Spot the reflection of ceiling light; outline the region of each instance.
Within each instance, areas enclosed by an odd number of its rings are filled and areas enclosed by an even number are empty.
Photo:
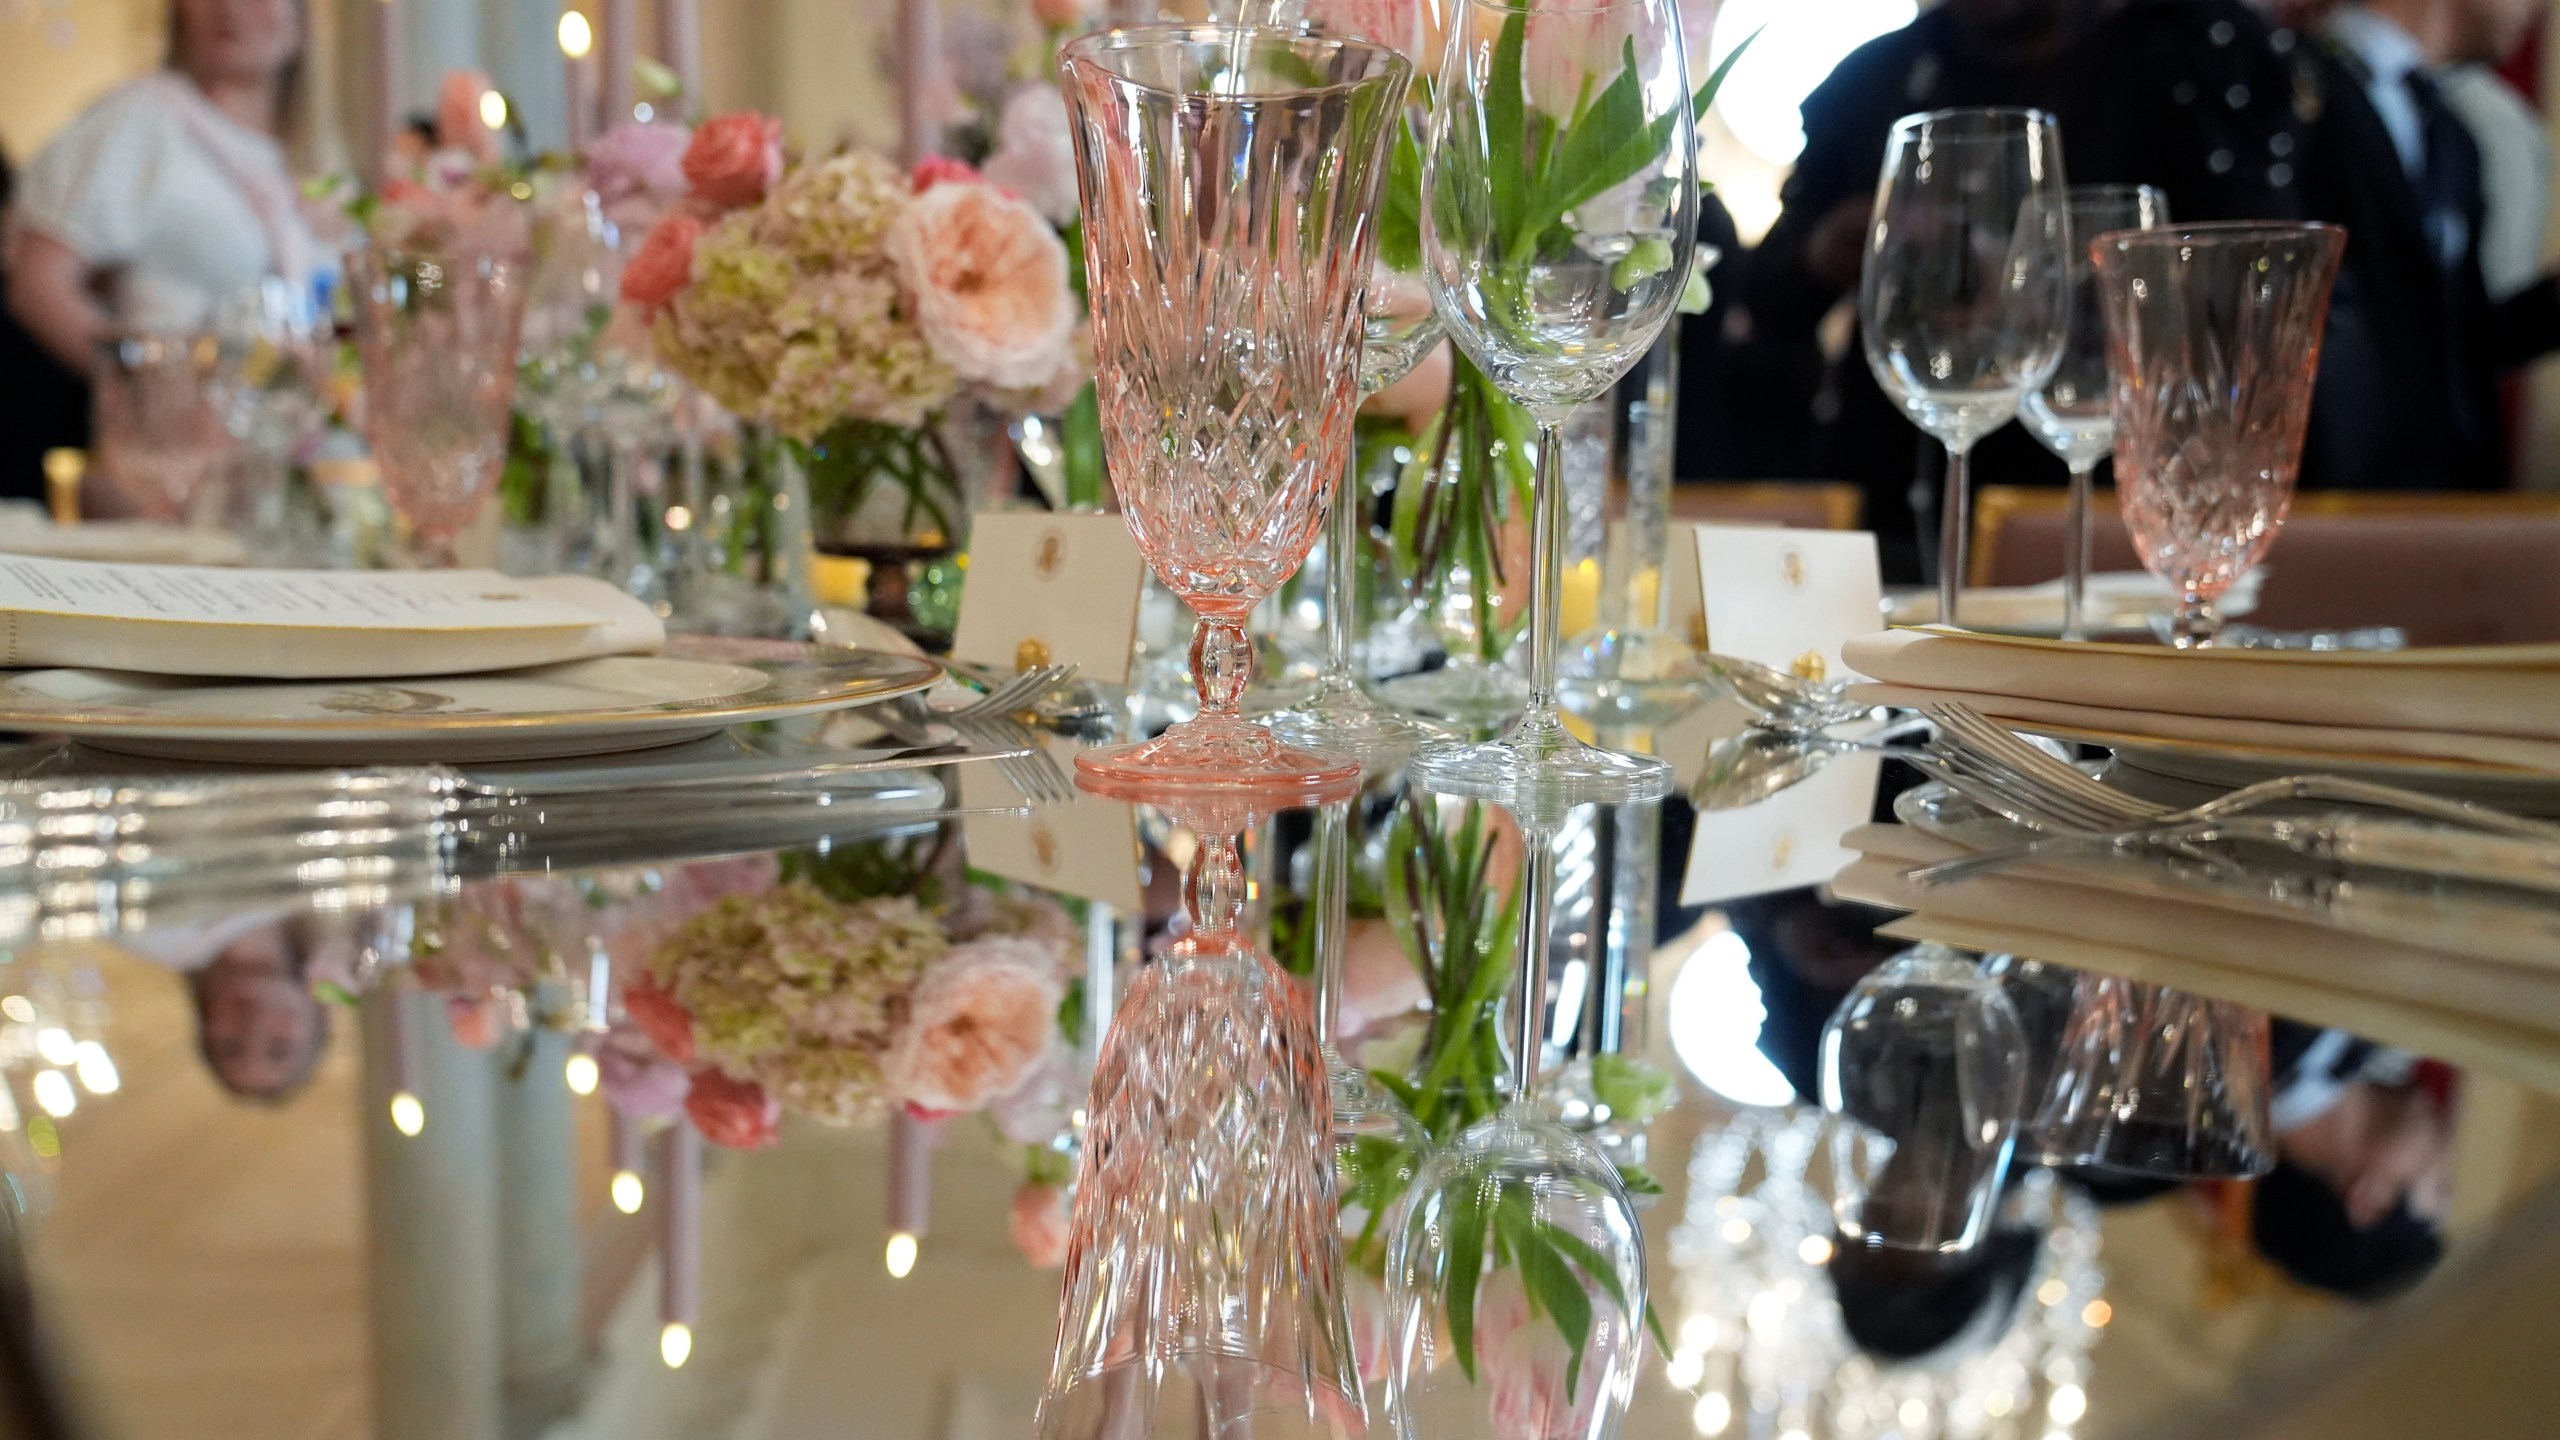
[[[660,1347],[662,1360],[670,1369],[681,1368],[689,1357],[693,1341],[689,1326],[679,1322],[670,1322],[662,1328]]]
[[[37,1032],[35,1042],[37,1052],[47,1063],[56,1066],[68,1066],[76,1062],[77,1046],[68,1032],[58,1027],[47,1027]]]
[[[593,1094],[599,1084],[600,1074],[598,1063],[592,1056],[583,1053],[572,1053],[564,1065],[565,1082],[574,1095],[585,1096]]]
[[[1729,1399],[1720,1391],[1711,1391],[1699,1399],[1692,1412],[1693,1426],[1701,1436],[1713,1437],[1721,1434],[1731,1425],[1732,1409]]]
[[[1726,0],[1717,15],[1710,45],[1710,64],[1718,63],[1746,38],[1758,32],[1759,38],[1729,75],[1716,100],[1715,113],[1744,146],[1775,165],[1791,164],[1802,149],[1801,103],[1851,51],[1871,39],[1911,23],[1918,11],[1917,0],[1828,0],[1819,6],[1799,0]]]
[[[508,106],[505,97],[494,88],[482,92],[478,100],[478,115],[485,127],[491,130],[499,130],[505,127],[508,117]]]
[[[909,1233],[899,1232],[891,1235],[888,1240],[884,1258],[887,1271],[893,1279],[904,1279],[911,1273],[916,1262],[919,1247],[917,1237]]]
[[[563,12],[557,27],[558,42],[563,54],[572,59],[584,58],[592,47],[592,29],[585,16],[574,10]]]
[[[645,1185],[640,1175],[630,1170],[616,1172],[610,1181],[609,1190],[612,1202],[621,1213],[628,1215],[638,1213],[645,1201]]]
[[[1673,1048],[1682,1063],[1701,1084],[1734,1103],[1749,1106],[1781,1106],[1795,1101],[1794,1087],[1757,1047],[1766,1011],[1749,971],[1750,951],[1740,936],[1728,929],[1708,935],[1675,974],[1668,999],[1668,1027]]]
[[[393,1125],[401,1135],[414,1138],[422,1133],[424,1121],[423,1103],[413,1094],[403,1091],[394,1095],[388,1104]]]
[[[80,1084],[94,1094],[103,1095],[114,1093],[120,1086],[120,1075],[107,1051],[98,1041],[83,1041],[76,1048],[75,1065]]]
[[[70,1080],[59,1071],[47,1069],[36,1072],[31,1082],[32,1093],[38,1104],[46,1113],[55,1117],[66,1117],[75,1111],[77,1101]]]
[[[31,1022],[35,1017],[35,1011],[31,1002],[23,995],[12,995],[0,999],[0,1015],[5,1015],[8,1019],[22,1023]]]

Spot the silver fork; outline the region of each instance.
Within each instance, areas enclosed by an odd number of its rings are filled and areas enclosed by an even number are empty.
[[[1073,788],[1043,745],[1015,716],[1064,683],[1076,671],[1073,665],[1050,665],[1019,672],[968,704],[947,709],[930,705],[919,691],[872,708],[871,716],[903,744],[928,745],[961,740],[983,748],[1019,752],[996,759],[996,768],[1023,797],[1044,803],[1073,798]]]
[[[2560,828],[2485,807],[2342,777],[2306,774],[2260,782],[2181,810],[2160,806],[2112,789],[1959,703],[1930,707],[1940,737],[1915,764],[1962,795],[2046,837],[2022,846],[1972,855],[1917,868],[1906,877],[1922,885],[1940,884],[2054,854],[2149,843],[2185,850],[2214,839],[2248,839],[2278,844],[2304,854],[2461,879],[2493,879],[2547,889],[2560,865]],[[2242,821],[2237,816],[2270,804],[2305,800],[2361,805],[2437,822],[2427,827],[2346,815]]]

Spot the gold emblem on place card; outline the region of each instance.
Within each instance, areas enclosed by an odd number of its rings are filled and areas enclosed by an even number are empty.
[[[1043,873],[1053,873],[1058,869],[1059,855],[1058,843],[1052,831],[1044,824],[1036,824],[1032,827],[1030,837],[1035,863]]]
[[[1042,535],[1035,554],[1034,571],[1037,578],[1043,581],[1054,580],[1065,562],[1066,553],[1064,535],[1053,527]]]
[[[1051,664],[1051,651],[1045,642],[1037,638],[1028,638],[1020,641],[1015,650],[1014,663],[1017,672],[1033,670]]]
[[[1803,554],[1798,548],[1790,547],[1782,552],[1780,566],[1782,579],[1789,590],[1802,591],[1805,587],[1807,579],[1807,564]]]
[[[1819,650],[1807,650],[1796,657],[1790,664],[1790,672],[1799,679],[1812,683],[1821,683],[1827,676],[1827,660]]]
[[[1796,845],[1795,838],[1792,832],[1783,832],[1774,840],[1770,856],[1770,868],[1772,872],[1784,872],[1793,860]]]

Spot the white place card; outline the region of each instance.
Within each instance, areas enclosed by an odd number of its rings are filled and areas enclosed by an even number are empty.
[[[962,816],[966,853],[972,867],[1033,887],[1110,905],[1132,914],[1143,904],[1140,865],[1142,851],[1135,806],[1080,793],[1072,800],[1039,806],[1027,818],[1010,815]],[[1008,808],[1022,804],[1021,796],[998,770],[986,765],[963,765],[943,773],[957,775],[962,808]],[[1042,742],[1061,769],[1072,775],[1077,743],[1065,737],[1043,736]]]
[[[1682,905],[1702,905],[1827,882],[1858,855],[1841,841],[1873,814],[1882,756],[1841,755],[1803,781],[1755,805],[1733,810],[1697,812],[1681,896]]]
[[[1007,670],[1048,663],[1076,664],[1081,678],[1114,685],[1126,684],[1134,643],[1145,563],[1121,516],[1023,511],[980,514],[972,525],[967,577],[952,650],[961,659]]]
[[[1884,628],[1880,574],[1874,536],[1868,533],[1697,523],[1688,544],[1675,535],[1665,559],[1666,627],[1708,650],[1818,680],[1838,679],[1847,672],[1840,652],[1848,639]]]

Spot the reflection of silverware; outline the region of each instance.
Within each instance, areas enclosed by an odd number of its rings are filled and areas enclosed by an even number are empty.
[[[1690,800],[1699,811],[1741,809],[1773,796],[1811,777],[1836,756],[1848,753],[1871,753],[1893,758],[1913,759],[1916,752],[1886,743],[1928,725],[1926,718],[1912,715],[1865,736],[1850,738],[1818,732],[1790,733],[1756,726],[1713,742]]]
[[[1702,653],[1700,663],[1727,686],[1763,728],[1786,734],[1807,734],[1871,713],[1871,707],[1846,700],[1847,680],[1812,682],[1744,658]]]

